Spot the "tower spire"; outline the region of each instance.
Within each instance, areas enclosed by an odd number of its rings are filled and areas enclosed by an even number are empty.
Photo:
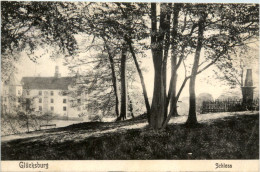
[[[58,78],[62,76],[61,75],[59,72],[59,66],[55,66],[55,72],[54,77]]]

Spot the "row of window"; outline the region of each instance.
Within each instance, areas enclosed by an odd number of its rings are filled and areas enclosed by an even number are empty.
[[[38,94],[40,96],[44,95],[43,94],[42,91],[39,91]],[[52,91],[50,91],[50,95],[53,96],[54,94],[54,92]],[[26,91],[28,96],[29,94],[30,96],[30,91],[29,90]],[[76,94],[79,95],[77,96],[81,95],[81,92]],[[62,93],[62,95],[66,95],[66,93]],[[46,90],[44,94],[47,92],[48,93]],[[19,94],[20,94],[19,90],[18,93]]]
[[[67,103],[67,99],[63,99],[63,103]],[[39,103],[42,103],[42,98],[39,98]],[[53,103],[54,103],[54,99],[50,99],[50,102]]]
[[[63,103],[67,103],[67,99],[63,99]],[[81,99],[77,99],[77,103],[81,103]],[[39,103],[42,103],[42,98],[39,98]],[[7,97],[4,97],[4,102],[8,101],[7,100]],[[50,102],[53,103],[54,103],[54,99],[50,99]],[[16,98],[13,98],[14,101],[16,101]],[[20,102],[20,99],[18,99],[18,102]]]
[[[53,96],[54,94],[54,92],[52,91],[50,91],[50,95]],[[41,96],[42,95],[42,91],[39,91],[38,94],[39,95]],[[28,89],[27,91],[27,95],[30,95],[30,91]],[[18,92],[18,94],[19,94],[19,93]]]
[[[17,99],[16,97],[12,97],[8,99],[10,100],[8,101],[16,102],[14,101],[21,102],[21,99],[19,98]],[[6,102],[7,102],[8,97],[3,97],[3,101]]]
[[[51,111],[54,111],[54,107],[52,105],[50,108]],[[63,108],[63,111],[66,111],[67,109],[65,105]],[[42,111],[42,106],[39,106],[39,111]]]
[[[54,92],[52,91],[50,91],[50,95],[53,96],[54,94]],[[42,91],[39,91],[39,95],[41,96],[42,95]]]
[[[79,96],[82,94],[81,91],[78,91],[77,94]],[[42,91],[39,91],[38,95],[41,96],[42,96]],[[54,92],[52,91],[50,91],[50,95],[53,96],[54,94]],[[45,90],[44,94],[48,94],[47,90],[46,92]],[[63,92],[62,95],[66,95],[67,94]],[[27,95],[29,95],[29,91],[27,91]]]
[[[67,111],[67,107],[65,105],[63,108],[63,111]],[[54,111],[54,107],[52,105],[50,108],[51,111]],[[39,111],[42,111],[42,106],[39,106]],[[81,107],[77,107],[77,110],[80,111],[81,111]]]

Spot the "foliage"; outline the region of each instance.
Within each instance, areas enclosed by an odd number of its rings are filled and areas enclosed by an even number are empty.
[[[19,99],[19,103],[17,107],[12,107],[12,105],[8,105],[13,108],[11,109],[14,111],[10,112],[8,112],[2,108],[1,119],[1,125],[3,125],[2,130],[2,134],[5,135],[16,134],[33,131],[40,130],[40,126],[41,124],[45,124],[51,121],[55,116],[53,113],[49,112],[42,114],[42,112],[38,111],[35,110],[34,106],[34,102],[37,97],[38,96],[31,98],[26,98],[22,96],[18,97],[17,96],[15,100]]]
[[[1,53],[2,69],[9,68],[15,68],[15,63],[20,58],[19,53],[23,51],[27,53],[28,57],[35,62],[39,58],[35,52],[40,48],[44,49],[46,53],[50,49],[49,45],[56,50],[60,49],[65,54],[72,55],[78,47],[74,36],[79,30],[78,20],[76,11],[73,13],[67,13],[66,8],[75,9],[77,5],[72,3],[50,2],[25,2],[5,1],[1,3]],[[2,70],[2,79],[9,76],[8,70]]]
[[[258,71],[253,64],[257,63],[259,54],[258,52],[258,48],[254,48],[247,45],[246,45],[235,48],[233,52],[230,53],[230,58],[224,59],[221,61],[216,63],[217,68],[215,71],[214,69],[215,75],[213,76],[221,81],[225,81],[223,83],[229,84],[231,88],[235,88],[238,86],[240,87],[244,85],[244,80],[246,75],[246,71],[245,69],[249,68],[253,68],[253,72],[258,72]],[[257,45],[254,46],[257,47]]]

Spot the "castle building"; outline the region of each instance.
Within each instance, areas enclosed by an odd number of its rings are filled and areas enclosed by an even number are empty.
[[[18,80],[13,73],[12,73],[8,79],[4,82],[2,87],[1,102],[1,111],[5,113],[12,113],[18,108],[20,103],[19,102],[19,97],[23,96],[22,95],[22,86],[20,82]]]
[[[56,115],[65,117],[70,118],[76,118],[80,117],[89,112],[87,105],[87,95],[85,91],[80,89],[85,83],[81,80],[79,76],[77,75],[73,77],[61,77],[58,66],[55,67],[55,73],[53,77],[23,77],[20,83],[11,81],[12,79],[11,77],[9,82],[5,84],[5,89],[10,93],[2,95],[4,100],[11,94],[16,97],[22,96],[20,97],[26,100],[26,106],[30,106],[33,107],[34,111],[41,113],[39,114],[51,113]],[[11,105],[6,102],[7,106],[11,108]],[[18,102],[17,100],[15,106],[18,106]]]

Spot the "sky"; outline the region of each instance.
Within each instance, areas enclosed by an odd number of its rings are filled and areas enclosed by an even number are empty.
[[[22,53],[20,61],[17,65],[18,71],[16,76],[19,80],[23,77],[28,76],[41,76],[43,77],[54,76],[55,66],[59,66],[59,70],[62,76],[68,76],[72,75],[67,66],[64,66],[64,59],[61,57],[54,60],[50,58],[50,54],[46,54],[37,60],[37,63],[32,62],[25,53]],[[219,96],[224,92],[229,90],[230,86],[214,78],[214,74],[211,69],[214,69],[214,65],[202,73],[197,76],[196,85],[196,94],[198,95],[201,93],[210,93],[215,99]],[[153,65],[152,59],[149,51],[146,58],[142,58],[141,67],[144,67],[146,69],[143,73],[145,80],[146,88],[147,86],[148,97],[152,99],[153,89],[154,74]],[[253,68],[254,77],[255,85],[258,86],[258,62],[252,64],[246,68]],[[178,82],[177,89],[183,81],[184,70],[181,66],[178,75]],[[189,84],[188,81],[180,97],[188,97],[189,95],[188,86]],[[166,75],[170,77],[170,67]],[[239,91],[239,88],[235,89]],[[169,82],[169,77],[168,78],[168,84]],[[38,52],[41,53],[43,52]],[[170,59],[169,62],[170,64]]]

